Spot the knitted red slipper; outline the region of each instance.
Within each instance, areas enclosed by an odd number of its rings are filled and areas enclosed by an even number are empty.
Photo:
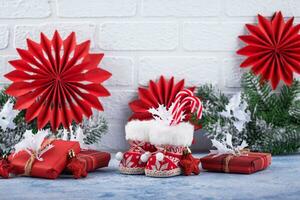
[[[119,169],[121,173],[126,174],[144,174],[145,172],[145,168],[147,161],[154,149],[153,145],[147,142],[137,141],[129,141],[130,145],[130,149],[122,155],[120,157],[120,152],[116,155],[118,159],[122,158],[120,162]]]
[[[158,149],[162,149],[150,157],[147,163],[145,171],[146,176],[159,177],[167,177],[176,176],[181,174],[181,169],[179,165],[179,163],[182,157],[185,147],[180,147],[174,146],[168,145],[170,146],[163,146],[157,147]]]
[[[193,138],[194,126],[187,122],[183,122],[176,125],[170,126],[158,121],[156,125],[152,126],[149,134],[150,143],[156,146],[157,150],[157,153],[154,153],[149,159],[146,166],[145,172],[146,176],[157,177],[168,177],[180,175],[182,172],[180,164],[183,154],[187,147],[191,145]]]
[[[151,153],[156,151],[155,146],[149,143],[149,139],[150,121],[129,121],[125,127],[126,139],[129,142],[130,146],[129,150],[124,153],[118,152],[116,155],[116,159],[120,161],[119,168],[120,172],[124,174],[145,174],[145,167],[149,157],[150,157]]]

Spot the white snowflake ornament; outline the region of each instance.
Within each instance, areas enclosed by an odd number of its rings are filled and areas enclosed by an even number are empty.
[[[43,160],[42,155],[49,150],[54,147],[52,144],[50,144],[46,146],[42,149],[42,145],[45,139],[50,135],[49,130],[41,130],[39,131],[35,134],[33,134],[32,130],[26,130],[26,131],[24,134],[24,139],[15,145],[15,151],[14,155],[15,155],[21,151],[25,151],[30,155],[35,154],[35,158],[40,161],[42,161]]]
[[[239,155],[244,148],[248,146],[248,144],[243,140],[241,144],[237,146],[233,146],[232,141],[232,135],[228,133],[226,135],[226,139],[221,141],[215,140],[217,139],[212,139],[212,146],[213,146],[217,149],[215,150],[210,150],[210,154],[214,154],[214,158],[215,157],[225,154]]]
[[[15,123],[13,122],[14,118],[18,115],[19,111],[14,109],[13,108],[14,105],[12,101],[11,103],[11,100],[8,100],[4,105],[0,113],[0,126],[2,130],[6,130],[7,128],[12,129],[16,128],[15,127]]]

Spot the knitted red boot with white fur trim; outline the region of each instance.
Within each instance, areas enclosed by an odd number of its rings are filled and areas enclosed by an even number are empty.
[[[116,154],[116,159],[120,161],[119,168],[120,172],[124,174],[145,174],[145,167],[149,157],[150,157],[151,153],[156,151],[155,146],[149,143],[149,139],[150,121],[129,121],[125,127],[126,139],[129,142],[130,146],[129,150],[124,153],[124,154],[120,152]]]
[[[183,122],[179,124],[170,126],[158,121],[153,125],[152,124],[149,134],[150,143],[156,146],[158,152],[152,154],[147,163],[145,171],[146,176],[157,177],[167,177],[176,176],[181,174],[180,162],[182,158],[183,154],[187,147],[191,145],[193,138],[194,126],[187,122]]]
[[[186,148],[184,147],[180,147],[167,145],[165,146],[157,146],[158,149],[160,149],[158,153],[153,154],[149,159],[146,166],[145,172],[146,176],[157,177],[169,177],[176,176],[181,174],[181,169],[179,165],[179,163],[182,157],[183,153]]]

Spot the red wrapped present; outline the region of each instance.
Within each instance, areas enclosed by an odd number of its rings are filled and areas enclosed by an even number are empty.
[[[95,171],[96,169],[100,168],[107,167],[109,163],[111,157],[109,153],[105,152],[98,151],[94,150],[82,150],[81,152],[77,154],[77,159],[85,163],[85,167],[87,172]]]
[[[267,168],[271,163],[271,154],[267,153],[261,153],[249,152],[239,155],[225,154],[217,156],[213,155],[209,155],[204,157],[199,160],[201,160],[202,168],[209,171],[223,172],[230,173],[235,173],[250,174]]]
[[[42,157],[42,160],[38,160],[33,157],[28,152],[24,150],[9,158],[13,169],[13,173],[19,175],[24,175],[28,176],[45,178],[50,179],[56,179],[61,173],[64,169],[68,161],[68,154],[71,149],[76,153],[80,153],[80,147],[79,142],[58,140],[55,140],[50,143],[54,146],[52,148],[44,153]]]

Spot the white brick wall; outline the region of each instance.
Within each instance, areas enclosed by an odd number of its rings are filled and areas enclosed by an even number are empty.
[[[184,78],[187,85],[199,85],[203,83],[208,82],[215,84],[218,84],[219,80],[221,66],[219,66],[218,60],[214,57],[202,57],[180,56],[162,56],[158,57],[144,57],[140,58],[138,73],[138,83],[142,85],[148,84],[149,80],[154,77],[158,77],[162,74],[168,77],[174,76],[178,80]]]
[[[296,16],[296,21],[300,22],[300,1],[291,0],[143,0],[0,0],[0,82],[3,86],[9,82],[1,76],[13,68],[7,64],[8,60],[16,56],[15,47],[25,48],[27,36],[38,41],[40,31],[44,32],[51,37],[55,29],[59,30],[63,37],[72,31],[76,32],[78,41],[90,39],[92,43],[92,52],[104,52],[105,56],[102,63],[102,67],[112,72],[113,76],[105,85],[110,89],[112,96],[103,100],[105,108],[105,113],[110,125],[109,134],[104,137],[100,147],[105,149],[114,150],[123,149],[127,146],[124,137],[124,125],[130,113],[127,103],[136,97],[137,86],[147,84],[149,79],[155,79],[162,74],[168,76],[175,75],[177,79],[185,78],[188,85],[197,85],[207,82],[216,84],[226,92],[233,92],[239,89],[239,79],[241,72],[239,65],[241,59],[234,53],[241,45],[236,36],[245,32],[244,24],[256,22],[256,13],[271,16],[275,10],[281,10],[285,16]],[[194,148],[204,148],[199,145]]]
[[[0,25],[0,49],[4,49],[8,46],[9,40],[9,29],[7,25]]]
[[[0,18],[6,19],[7,18],[15,19],[30,18],[42,18],[49,17],[51,14],[51,10],[50,5],[48,0],[0,0],[0,10],[1,10],[0,14]]]
[[[208,4],[208,0],[144,0],[142,6],[142,15],[145,16],[180,16],[180,17],[184,16],[188,17],[189,16],[193,17],[210,16],[218,16],[221,10],[221,7],[220,0],[210,0]]]
[[[86,17],[118,17],[133,16],[136,14],[137,6],[137,0],[92,0],[88,1],[76,0],[58,0],[57,2],[58,12],[58,16],[63,17],[75,18]]]
[[[32,40],[39,41],[40,39],[40,32],[42,32],[46,34],[51,39],[53,35],[53,31],[58,30],[61,36],[61,37],[66,38],[73,30],[76,34],[76,38],[78,42],[81,42],[90,39],[91,41],[91,47],[95,47],[95,36],[96,26],[95,24],[90,22],[85,22],[59,23],[55,22],[44,23],[40,23],[36,25],[31,24],[21,25],[16,25],[14,28],[14,47],[17,48],[26,48],[26,38],[28,37],[32,39]]]
[[[115,22],[113,23],[105,23],[100,25],[99,32],[99,46],[101,49],[108,50],[157,50],[155,51],[164,50],[174,50],[178,45],[178,25],[175,23],[151,23],[137,22],[123,23]]]

